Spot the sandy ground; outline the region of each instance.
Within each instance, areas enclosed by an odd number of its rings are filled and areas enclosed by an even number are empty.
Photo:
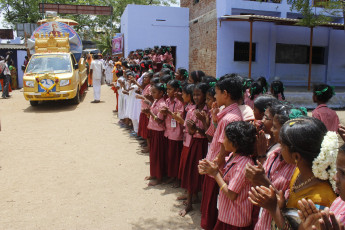
[[[115,104],[115,97],[108,86],[102,86],[102,103],[96,104],[89,103],[93,98],[92,87],[87,93],[83,101],[77,106],[64,102],[46,103],[36,107],[31,107],[19,90],[13,92],[11,99],[4,100],[0,98],[0,117],[1,121],[0,144],[0,229],[13,230],[41,229],[58,230],[67,229],[99,230],[126,229],[199,229],[200,215],[199,211],[195,211],[183,218],[178,216],[179,210],[183,208],[180,202],[176,201],[176,197],[182,194],[183,189],[173,189],[168,185],[161,185],[151,188],[143,178],[149,174],[149,159],[147,154],[141,154],[137,141],[129,137],[128,132],[122,129],[117,125],[118,119],[112,112]],[[194,210],[198,210],[200,206],[196,205]]]

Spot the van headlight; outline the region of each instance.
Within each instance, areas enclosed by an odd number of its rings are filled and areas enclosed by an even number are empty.
[[[69,80],[60,80],[60,87],[61,87],[65,86],[70,85],[71,81]]]
[[[25,81],[25,86],[27,87],[34,88],[34,81]]]

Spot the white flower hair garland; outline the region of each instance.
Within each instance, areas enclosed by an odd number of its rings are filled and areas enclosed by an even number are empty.
[[[313,160],[312,170],[315,177],[320,179],[323,180],[329,180],[332,185],[334,192],[336,188],[336,184],[333,178],[336,173],[336,160],[338,152],[338,138],[336,132],[334,132],[328,131],[323,140],[321,146],[320,152],[317,158]]]

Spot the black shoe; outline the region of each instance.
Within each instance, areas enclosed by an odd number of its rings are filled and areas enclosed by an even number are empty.
[[[95,101],[91,101],[91,103],[99,103],[101,101],[99,100],[93,100]]]

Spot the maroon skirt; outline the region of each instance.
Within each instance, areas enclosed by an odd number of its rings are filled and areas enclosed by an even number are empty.
[[[181,179],[183,174],[184,174],[184,170],[186,165],[186,162],[189,151],[189,147],[183,146],[182,152],[181,153],[180,162],[179,166],[178,179]]]
[[[217,220],[217,222],[214,228],[214,230],[250,230],[253,229],[249,226],[250,227],[239,227],[230,225],[220,221],[221,220]]]
[[[177,178],[179,172],[180,158],[183,146],[183,141],[176,141],[168,139],[168,143],[167,166],[167,173],[168,177]]]
[[[252,214],[252,229],[254,229],[256,224],[257,224],[259,218],[260,208],[259,206],[255,206],[254,204]]]
[[[213,230],[217,222],[218,216],[217,201],[217,197],[219,193],[219,187],[215,179],[207,175],[205,175],[202,190],[201,212],[201,225],[202,229],[209,230]]]
[[[163,177],[164,173],[165,159],[164,160],[165,155],[166,147],[164,144],[165,142],[164,131],[162,131],[150,130],[150,137],[149,135],[150,141],[150,176],[153,177],[157,177],[155,178],[160,179]]]
[[[194,194],[200,191],[201,191],[203,180],[203,175],[200,175],[198,171],[198,167],[199,161],[205,157],[207,153],[208,149],[208,143],[207,138],[192,138],[190,146],[188,155],[186,161],[185,169],[183,170],[183,174],[181,180],[181,187],[187,189],[188,193]]]
[[[145,139],[149,138],[148,137],[148,128],[147,128],[149,121],[149,119],[146,114],[142,113],[141,112],[139,119],[138,135]]]

